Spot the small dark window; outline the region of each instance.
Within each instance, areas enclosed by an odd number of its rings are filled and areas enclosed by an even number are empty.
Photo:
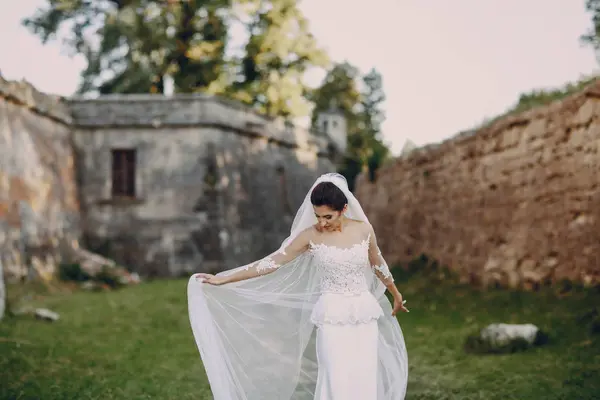
[[[326,133],[328,132],[328,122],[329,121],[325,120],[323,122],[323,132]]]
[[[112,149],[112,197],[135,197],[136,178],[136,151],[133,149]]]

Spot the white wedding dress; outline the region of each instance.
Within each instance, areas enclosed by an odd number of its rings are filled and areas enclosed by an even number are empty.
[[[320,269],[320,287],[321,295],[316,304],[311,315],[311,322],[317,327],[316,338],[316,348],[318,363],[318,375],[315,399],[323,400],[346,399],[377,399],[377,371],[378,359],[377,355],[378,331],[377,319],[383,316],[383,310],[369,289],[365,276],[365,269],[371,269],[368,252],[370,236],[361,242],[347,247],[342,247],[311,243],[310,250],[314,258],[314,267]]]
[[[250,269],[256,272],[257,277],[221,286],[205,284],[192,277],[188,284],[189,315],[192,328],[215,400],[401,400],[405,396],[408,370],[405,344],[397,319],[391,315],[391,305],[384,293],[382,273],[390,274],[373,235],[344,243],[310,243],[307,250],[298,255],[287,254],[302,230],[314,222],[314,213],[307,196],[295,219],[291,234],[278,251],[256,262],[219,274],[226,275]],[[360,206],[341,180],[330,174],[322,177],[315,184],[325,179],[335,182],[349,198],[348,217],[369,223]]]

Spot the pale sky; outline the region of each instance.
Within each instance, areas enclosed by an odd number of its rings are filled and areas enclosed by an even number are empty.
[[[335,61],[347,60],[366,72],[373,66],[382,72],[387,99],[385,106],[387,120],[384,125],[384,137],[397,155],[407,138],[420,145],[440,141],[502,112],[515,103],[520,93],[535,88],[555,87],[597,71],[597,63],[593,51],[580,45],[578,38],[590,25],[590,17],[585,13],[583,0],[371,0],[302,0],[301,6],[310,21],[313,33]],[[21,27],[20,19],[32,13],[44,0],[2,0],[0,6],[0,70],[5,78],[17,80],[24,78],[42,91],[69,96],[76,89],[85,60],[79,58],[71,59],[62,53],[57,43],[42,46],[37,38]]]

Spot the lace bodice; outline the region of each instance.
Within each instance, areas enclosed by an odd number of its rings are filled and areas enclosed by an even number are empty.
[[[347,248],[338,247],[320,243],[316,244],[312,242],[310,244],[310,250],[313,256],[315,267],[319,269],[320,277],[320,288],[322,293],[333,293],[356,294],[367,291],[368,289],[365,276],[365,269],[370,268],[368,252],[369,236],[366,239]]]
[[[320,281],[320,288],[322,295],[315,305],[310,320],[317,326],[324,324],[349,324],[366,323],[383,315],[382,310],[374,296],[370,293],[365,274],[370,273],[369,252],[369,236],[361,242],[345,248],[321,244],[310,243],[310,251],[313,256],[313,266],[319,269]]]

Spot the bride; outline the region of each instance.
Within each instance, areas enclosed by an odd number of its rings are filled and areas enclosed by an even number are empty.
[[[191,276],[188,285],[188,301],[191,326],[215,400],[401,400],[405,396],[408,370],[406,350],[402,333],[395,315],[399,311],[408,312],[378,247],[374,231],[356,198],[349,190],[345,178],[337,172],[320,176],[307,195],[294,220],[290,235],[276,252],[256,262],[214,275],[201,273]],[[386,287],[393,297],[393,309],[384,293]]]

